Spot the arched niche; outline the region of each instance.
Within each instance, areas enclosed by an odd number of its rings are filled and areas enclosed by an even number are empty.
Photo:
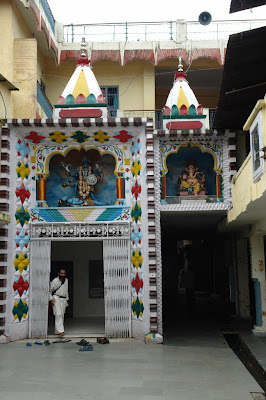
[[[206,179],[207,196],[216,196],[216,180],[215,165],[214,158],[212,154],[208,152],[203,152],[201,148],[197,146],[181,146],[177,152],[171,153],[167,156],[166,163],[167,169],[168,171],[166,175],[166,196],[176,196],[177,194],[179,174],[184,172],[187,165],[189,161],[193,161],[196,166],[198,167],[198,171],[204,174]]]
[[[58,207],[58,200],[79,197],[78,186],[78,175],[79,167],[86,165],[92,167],[92,171],[98,178],[98,182],[95,184],[93,194],[94,205],[111,205],[116,203],[116,177],[115,175],[116,161],[113,155],[108,153],[101,154],[97,149],[91,149],[87,150],[83,149],[72,149],[64,155],[60,154],[56,154],[51,157],[49,161],[49,174],[46,180],[46,202],[49,207]]]

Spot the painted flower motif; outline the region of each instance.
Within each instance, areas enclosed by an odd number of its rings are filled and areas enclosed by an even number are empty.
[[[18,199],[19,197],[21,202],[23,204],[25,200],[30,198],[30,191],[27,189],[25,187],[23,183],[21,183],[21,184],[17,186],[15,193]]]
[[[22,318],[26,318],[28,312],[28,308],[27,303],[28,302],[20,300],[19,302],[15,302],[14,305],[12,312],[14,316],[14,318],[19,320],[20,322]]]
[[[101,130],[100,130],[96,132],[95,132],[93,136],[94,140],[100,143],[105,143],[103,142],[109,141],[110,136],[105,132]]]
[[[24,161],[21,164],[19,161],[16,168],[17,176],[22,178],[23,181],[25,177],[27,180],[30,174],[30,170],[28,164],[25,164]]]
[[[133,251],[131,258],[131,261],[133,265],[137,270],[142,267],[143,259],[141,251],[135,250],[137,251]]]
[[[138,197],[141,192],[141,185],[139,185],[137,179],[134,186],[133,185],[131,191],[133,196],[134,196],[136,200],[137,202]]]
[[[14,260],[14,264],[16,271],[19,270],[19,271],[22,275],[23,270],[27,270],[29,263],[29,258],[21,252],[19,255],[17,253]]]
[[[140,221],[142,212],[141,207],[141,206],[137,204],[137,201],[135,205],[135,206],[132,207],[131,215],[133,222],[134,220],[137,224],[137,222]]]
[[[18,156],[20,156],[24,159],[26,157],[28,158],[30,151],[28,143],[26,143],[24,139],[22,140],[18,140],[18,142],[16,144],[16,149]]]
[[[141,147],[141,143],[139,138],[133,142],[132,143],[131,147],[130,148],[131,153],[133,156],[136,155],[140,154]]]
[[[16,290],[21,297],[23,293],[28,291],[29,285],[28,281],[23,279],[22,275],[21,277],[20,275],[19,279],[16,280],[13,285],[13,289],[16,293]]]
[[[135,136],[130,135],[127,131],[123,130],[122,130],[118,132],[120,133],[116,135],[113,137],[121,142],[124,143],[126,143],[127,142]]]
[[[137,273],[137,274],[133,276],[132,285],[134,291],[138,294],[140,291],[142,294],[143,285],[143,281],[142,276]]]
[[[134,315],[138,318],[143,316],[144,308],[143,303],[137,296],[137,299],[133,299],[132,310]]]
[[[140,175],[141,167],[141,162],[138,160],[137,160],[133,162],[131,168],[131,170],[133,177],[136,176]]]
[[[67,141],[67,137],[66,137],[65,133],[64,133],[60,131],[56,131],[49,134],[49,135],[52,141],[56,143],[60,144],[66,141]]]
[[[20,209],[18,209],[15,215],[16,221],[22,225],[20,226],[24,226],[25,222],[27,224],[30,219],[30,216],[27,209],[24,209],[23,205]]]
[[[135,227],[132,229],[131,236],[131,240],[133,244],[133,245],[138,244],[140,244],[142,239],[142,233],[140,228]]]
[[[77,131],[72,134],[72,138],[77,142],[79,143],[83,143],[87,141],[89,137],[86,133],[87,132]]]
[[[28,233],[23,230],[25,229],[21,229],[21,231],[16,233],[14,240],[16,244],[16,247],[20,247],[20,248],[22,251],[25,246],[27,248],[29,244],[29,237]]]
[[[44,141],[45,137],[46,136],[43,136],[36,132],[32,131],[31,131],[28,136],[25,136],[25,139],[27,139],[31,141],[32,143],[37,144],[38,144]]]

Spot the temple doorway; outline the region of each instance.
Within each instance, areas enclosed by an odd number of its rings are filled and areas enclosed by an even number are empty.
[[[217,224],[221,217],[219,214],[215,215],[176,215],[162,215],[162,267],[163,301],[163,322],[164,338],[175,338],[198,341],[203,340],[210,335],[217,333],[224,320],[230,312],[232,305],[234,286],[233,280],[230,280],[232,263],[231,243],[227,236],[217,233]]]
[[[104,336],[105,332],[105,316],[104,293],[103,251],[103,241],[53,241],[51,248],[51,264],[50,281],[56,277],[60,267],[65,266],[69,283],[69,306],[67,309],[65,317],[65,331],[67,336],[76,337]],[[50,310],[49,316],[48,335],[54,335],[54,317]]]

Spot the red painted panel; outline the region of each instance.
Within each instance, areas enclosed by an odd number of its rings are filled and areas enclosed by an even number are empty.
[[[63,118],[97,118],[102,116],[102,110],[98,109],[86,108],[82,109],[74,109],[68,110],[70,109],[61,110],[59,114],[60,117]]]
[[[201,121],[193,121],[187,120],[189,121],[169,121],[166,125],[167,128],[170,129],[175,129],[179,130],[184,129],[198,129],[202,128],[203,125]]]

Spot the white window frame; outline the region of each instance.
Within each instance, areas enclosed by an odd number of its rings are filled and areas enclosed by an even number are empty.
[[[260,111],[257,115],[250,127],[250,145],[252,162],[253,180],[254,183],[258,181],[260,179],[264,172],[264,160],[261,156],[263,152],[260,150],[264,147],[263,140],[263,135],[262,116],[262,112]],[[255,157],[253,141],[254,141],[254,134],[256,130],[258,132],[259,140],[259,148],[260,162],[259,166],[256,170],[254,169],[255,163]]]

